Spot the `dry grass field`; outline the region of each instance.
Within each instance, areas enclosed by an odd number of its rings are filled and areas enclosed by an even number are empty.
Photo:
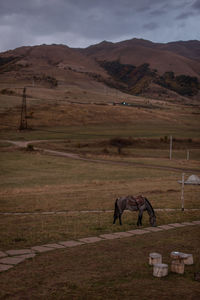
[[[136,229],[137,213],[124,213],[122,226],[112,224],[114,202],[117,196],[143,194],[149,199],[155,209],[176,209],[172,211],[156,210],[158,225],[180,222],[199,220],[200,216],[200,210],[199,186],[185,186],[185,211],[181,212],[181,186],[178,182],[184,171],[187,177],[192,174],[200,174],[199,106],[129,96],[121,94],[117,95],[111,88],[103,94],[97,88],[90,92],[80,88],[70,87],[69,91],[44,89],[28,91],[27,105],[29,130],[19,131],[21,95],[0,95],[1,107],[0,141],[0,250],[21,249],[47,243],[98,235],[106,233]],[[1,274],[0,287],[0,299],[112,299],[150,299],[198,299],[199,291],[199,283],[193,280],[193,273],[199,270],[199,226],[193,226],[167,232],[155,233],[144,236],[101,242],[94,245],[85,245],[73,249],[61,250],[41,255]],[[152,278],[152,270],[148,265],[147,257],[150,252],[161,252],[169,264],[169,253],[174,250],[193,253],[196,263],[189,267],[183,276],[171,275],[163,279]],[[47,154],[44,149],[73,153],[80,156],[83,160]],[[122,147],[120,154],[118,147],[110,143],[115,137],[133,141],[131,145]],[[22,150],[7,141],[30,141],[33,151],[28,151],[28,147]],[[172,160],[169,160],[169,135],[174,137],[174,148]],[[125,98],[134,106],[128,107],[112,104]],[[149,226],[148,216],[145,212],[143,219],[143,227]],[[186,159],[187,150],[190,150],[190,160]],[[62,101],[65,92],[66,98]]]
[[[199,282],[194,280],[194,272],[198,272],[200,267],[199,258],[200,255],[199,228],[190,226],[189,227],[159,233],[150,233],[145,236],[136,236],[132,238],[127,238],[101,242],[63,250],[58,250],[48,253],[42,254],[31,260],[29,260],[8,271],[1,274],[0,289],[0,295],[1,299],[106,299],[145,299],[191,299],[198,300],[200,291]],[[154,278],[152,275],[152,268],[148,264],[148,254],[155,251],[162,254],[164,262],[170,264],[170,260],[169,255],[171,251],[178,250],[193,253],[195,264],[191,266],[186,266],[184,275],[170,273],[167,277],[161,278]]]

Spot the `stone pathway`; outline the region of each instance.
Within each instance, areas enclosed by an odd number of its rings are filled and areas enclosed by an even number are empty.
[[[141,235],[161,231],[169,230],[186,226],[191,226],[200,225],[200,221],[191,221],[193,222],[174,223],[160,226],[156,227],[147,227],[147,228],[131,230],[126,232],[118,232],[106,234],[103,234],[99,236],[82,238],[75,240],[62,241],[57,243],[46,244],[44,245],[36,246],[26,249],[0,251],[0,272],[3,272],[26,260],[27,259],[34,258],[37,254],[55,250],[58,249],[62,249],[66,248],[79,246],[81,245],[95,243],[107,240],[111,240],[121,238],[130,237],[136,235]]]

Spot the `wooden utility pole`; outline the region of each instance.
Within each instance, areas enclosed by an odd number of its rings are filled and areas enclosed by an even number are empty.
[[[21,114],[21,118],[20,123],[19,130],[22,130],[27,129],[27,115],[26,100],[26,89],[24,86],[22,99]]]

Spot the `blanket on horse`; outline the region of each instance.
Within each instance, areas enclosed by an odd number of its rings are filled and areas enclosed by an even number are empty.
[[[139,196],[128,196],[127,199],[127,206],[131,207],[134,206],[138,208],[143,205],[144,205],[145,201],[145,198],[141,195],[137,195]]]

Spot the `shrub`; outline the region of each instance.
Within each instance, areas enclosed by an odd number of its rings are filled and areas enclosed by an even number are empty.
[[[34,151],[34,146],[32,144],[28,144],[26,148],[27,151]]]

